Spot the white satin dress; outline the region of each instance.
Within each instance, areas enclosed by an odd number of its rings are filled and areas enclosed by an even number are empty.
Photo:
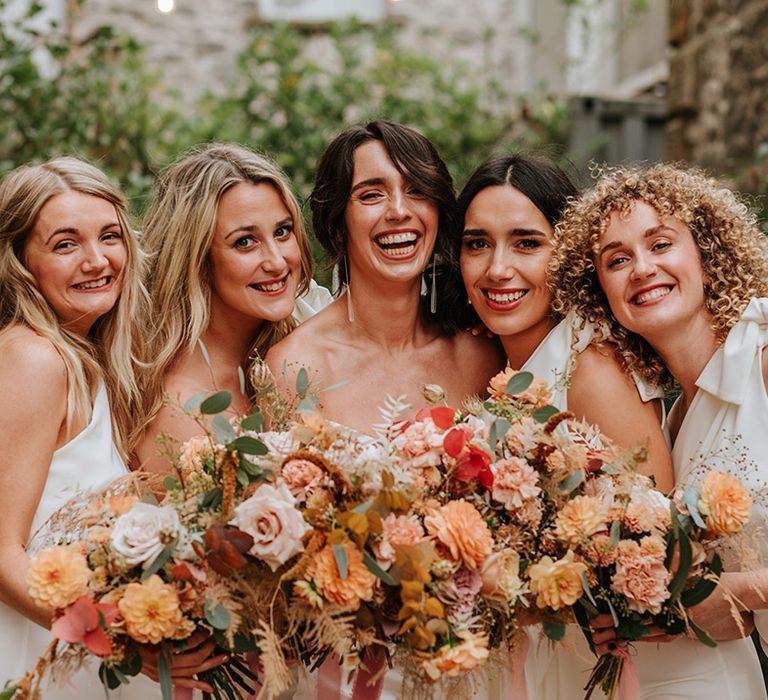
[[[105,387],[101,385],[97,391],[89,424],[74,438],[54,452],[46,482],[33,520],[30,539],[45,521],[79,492],[100,489],[128,472],[113,443],[108,399]],[[7,605],[0,603],[0,688],[8,680],[17,680],[27,672],[33,669],[39,658],[53,638],[49,631],[31,621]],[[69,686],[43,684],[42,696],[46,700],[104,700],[105,692],[97,676],[97,662],[73,675]],[[160,697],[158,686],[142,676],[127,686],[111,693],[108,697],[122,700]]]

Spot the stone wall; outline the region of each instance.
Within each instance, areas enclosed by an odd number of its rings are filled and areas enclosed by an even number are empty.
[[[760,144],[768,143],[768,119],[765,114],[768,103],[768,2],[764,0],[669,0],[669,40],[670,46],[669,117],[667,128],[667,158],[698,164],[720,174],[736,174],[747,168]]]

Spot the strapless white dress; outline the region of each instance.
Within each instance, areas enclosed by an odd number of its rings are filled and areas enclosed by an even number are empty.
[[[30,538],[47,519],[79,492],[100,489],[128,472],[113,443],[108,397],[102,384],[96,393],[90,422],[77,436],[54,452],[46,482],[33,521]],[[31,621],[9,606],[0,603],[0,687],[8,680],[17,680],[25,673],[33,669],[40,656],[53,639],[49,631]],[[97,663],[74,674],[68,686],[44,685],[42,694],[45,700],[104,700],[105,692],[97,676]],[[160,697],[159,687],[144,677],[137,682],[111,693],[108,697],[122,700]]]

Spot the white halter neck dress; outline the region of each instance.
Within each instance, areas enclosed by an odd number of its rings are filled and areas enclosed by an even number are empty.
[[[103,488],[116,478],[126,475],[127,471],[113,443],[108,399],[105,387],[100,385],[95,398],[90,422],[78,435],[54,452],[48,475],[33,521],[30,538],[53,513],[64,505],[78,492]],[[0,603],[0,687],[8,680],[16,680],[34,667],[39,657],[53,639],[49,631],[39,626],[5,604]],[[104,700],[105,693],[96,673],[97,664],[91,664],[91,670],[83,669],[73,677],[70,687],[49,685],[43,688],[43,697],[47,700]],[[113,698],[127,698],[119,691],[109,696]]]

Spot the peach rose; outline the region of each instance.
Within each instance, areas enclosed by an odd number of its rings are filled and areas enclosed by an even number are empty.
[[[122,597],[118,603],[118,607],[126,623],[126,629],[130,637],[141,643],[157,644],[166,639],[184,639],[195,629],[192,623],[184,617],[181,611],[179,597],[175,588],[167,584],[157,575],[153,574],[141,583],[135,582],[130,583],[125,587]]]
[[[361,601],[371,600],[376,578],[364,565],[362,552],[353,544],[348,542],[343,545],[346,555],[348,568],[346,577],[342,579],[332,545],[325,546],[314,558],[307,571],[307,577],[313,581],[319,593],[326,599],[341,607],[353,610],[359,607]]]
[[[490,468],[494,476],[492,494],[493,498],[500,503],[508,510],[513,510],[522,507],[523,503],[537,497],[542,490],[538,485],[538,473],[525,461],[515,456],[492,464]]]
[[[599,531],[606,529],[605,519],[606,515],[601,499],[591,496],[576,496],[565,504],[557,516],[555,522],[555,535],[563,541],[574,544],[590,538]]]
[[[619,559],[611,583],[611,589],[625,597],[630,608],[640,613],[658,614],[661,610],[663,603],[671,596],[668,587],[671,575],[664,565],[663,560],[648,556],[638,556]]]
[[[731,474],[717,471],[712,471],[707,474],[702,484],[698,505],[699,512],[705,520],[708,529],[718,536],[729,536],[739,533],[749,518],[752,501],[749,493],[738,479]]]
[[[390,513],[382,522],[383,528],[380,541],[373,546],[373,551],[379,564],[387,568],[394,562],[397,545],[411,545],[415,544],[424,537],[425,533],[417,518],[412,515],[397,515]]]
[[[305,533],[312,529],[295,506],[296,501],[285,483],[280,483],[277,487],[267,484],[260,486],[255,494],[235,508],[233,520],[229,523],[252,536],[254,541],[249,554],[267,563],[273,571],[304,549],[302,538]]]
[[[569,550],[564,558],[554,562],[549,556],[544,556],[539,562],[531,566],[528,571],[531,591],[537,594],[536,604],[540,608],[549,607],[554,610],[573,605],[581,596],[583,592],[583,576],[587,571],[587,565],[574,560],[574,552]]]
[[[29,594],[38,605],[56,609],[63,609],[88,592],[88,586],[91,575],[86,557],[81,548],[76,545],[61,545],[42,550],[30,563],[26,577],[26,583]]]
[[[436,654],[423,662],[423,667],[429,678],[433,681],[437,681],[441,675],[452,677],[479,667],[483,665],[489,656],[488,645],[488,638],[484,635],[474,633],[468,630],[460,630],[456,634],[462,641],[454,646],[446,645],[440,648]]]
[[[317,465],[305,459],[291,459],[283,466],[281,475],[290,492],[299,503],[303,503],[310,496],[318,490],[322,484],[325,477],[323,470]]]
[[[424,523],[430,535],[446,548],[454,561],[461,561],[470,570],[476,570],[491,553],[493,540],[487,525],[473,505],[463,499],[457,499],[437,508],[428,508]]]
[[[484,563],[481,571],[482,587],[480,592],[483,596],[497,598],[512,603],[525,593],[525,587],[519,576],[520,564],[519,554],[515,550],[507,549],[492,554]]]

